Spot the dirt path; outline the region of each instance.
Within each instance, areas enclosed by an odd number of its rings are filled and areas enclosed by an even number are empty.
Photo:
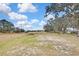
[[[56,56],[57,55],[62,55],[60,56],[65,55],[74,55],[74,53],[72,51],[76,50],[77,47],[76,44],[71,42],[72,41],[67,40],[67,38],[64,38],[62,35],[62,37],[54,35],[48,34],[42,34],[44,35],[39,35],[38,38],[39,41],[41,41],[41,44],[47,43],[51,43],[54,47],[57,52]],[[79,52],[76,54],[79,55]],[[52,50],[53,50],[53,49],[52,48]],[[77,48],[77,50],[78,50],[78,49]]]
[[[7,34],[1,33],[0,34],[0,41],[5,41],[11,39],[15,39],[16,37],[20,37],[26,35],[23,33],[7,33],[9,34],[5,33]]]
[[[55,34],[47,33],[34,33],[33,35],[33,33],[30,35],[29,35],[25,33],[21,34],[23,33],[19,34],[10,34],[12,35],[8,34],[0,34],[0,42],[5,41],[10,39],[13,40],[11,39],[16,40],[15,38],[19,39],[18,38],[19,36],[21,41],[17,40],[16,45],[12,46],[9,48],[7,49],[6,47],[6,50],[3,50],[3,53],[1,49],[0,54],[1,55],[7,55],[11,56],[9,55],[14,56],[61,56],[65,55],[66,56],[79,55],[79,39],[78,41],[79,38],[73,35],[61,34],[57,34],[53,33]],[[33,40],[33,38],[36,39],[36,42],[32,42],[31,44],[31,41],[29,45],[28,43],[29,41],[25,44],[23,43],[19,43],[22,41],[26,39],[26,40]],[[27,39],[27,37],[29,37],[32,36],[31,38]],[[24,39],[22,38],[25,37]],[[15,44],[15,41],[14,42]]]

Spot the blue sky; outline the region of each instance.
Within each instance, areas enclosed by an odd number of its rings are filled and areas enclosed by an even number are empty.
[[[32,3],[34,4],[29,3],[23,4],[25,3],[15,3],[7,4],[9,3],[5,4],[0,4],[0,19],[5,19],[13,23],[15,26],[16,27],[22,28],[26,30],[36,30],[41,29],[42,30],[43,29],[43,25],[45,25],[47,20],[45,18],[44,20],[45,8],[48,4],[46,3]],[[52,17],[50,14],[49,18],[51,16]]]

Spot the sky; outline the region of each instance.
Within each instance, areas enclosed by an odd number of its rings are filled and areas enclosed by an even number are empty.
[[[15,27],[24,28],[22,29],[29,30],[43,30],[43,26],[45,25],[47,20],[44,18],[45,10],[45,9],[48,4],[46,3],[5,3],[7,4],[3,3],[1,4],[0,2],[0,21],[2,19],[6,19],[8,21],[13,23]],[[52,15],[49,15],[47,19],[53,17]]]

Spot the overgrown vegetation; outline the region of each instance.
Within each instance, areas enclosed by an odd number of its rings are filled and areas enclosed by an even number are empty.
[[[51,18],[47,21],[47,23],[44,27],[45,31],[50,31],[57,32],[61,32],[66,33],[68,29],[69,30],[71,30],[69,31],[74,30],[71,32],[75,32],[78,33],[78,37],[79,35],[79,4],[75,3],[51,3],[53,4],[49,4],[46,8],[46,12],[45,17],[49,16],[47,15],[52,15],[56,18],[55,19]]]
[[[31,47],[35,46],[36,42],[37,44],[38,42],[35,37],[34,35],[30,35],[26,34],[22,33],[24,34],[18,34],[14,33],[16,34],[9,34],[9,35],[7,34],[6,34],[4,35],[4,34],[3,33],[4,37],[5,37],[5,36],[6,35],[7,38],[9,39],[5,40],[0,41],[0,55],[10,55],[6,53],[9,51],[9,49],[15,47],[13,48],[18,48],[16,47],[21,45],[25,47],[26,46],[27,48],[27,46]],[[20,46],[18,49],[19,51]],[[10,35],[14,36],[12,37]],[[9,38],[8,35],[9,37],[10,36],[10,39]],[[17,54],[17,53],[16,52],[16,54]]]
[[[7,33],[13,32],[17,32],[15,33],[21,32],[25,32],[25,30],[23,29],[18,28],[17,26],[17,28],[14,26],[15,25],[5,19],[1,19],[3,20],[0,20],[0,32],[4,33],[9,32]]]

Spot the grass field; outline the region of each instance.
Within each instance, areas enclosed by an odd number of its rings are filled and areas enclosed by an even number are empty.
[[[59,55],[61,56],[64,55],[72,55],[70,56],[75,55],[79,55],[79,37],[75,36],[77,35],[71,34],[64,34],[50,33],[17,33],[9,34],[11,33],[7,34],[2,34],[1,32],[0,37],[0,55],[7,56],[24,56],[22,55],[27,56],[43,56],[48,55],[46,56],[50,55],[49,56],[57,55],[55,56]]]

